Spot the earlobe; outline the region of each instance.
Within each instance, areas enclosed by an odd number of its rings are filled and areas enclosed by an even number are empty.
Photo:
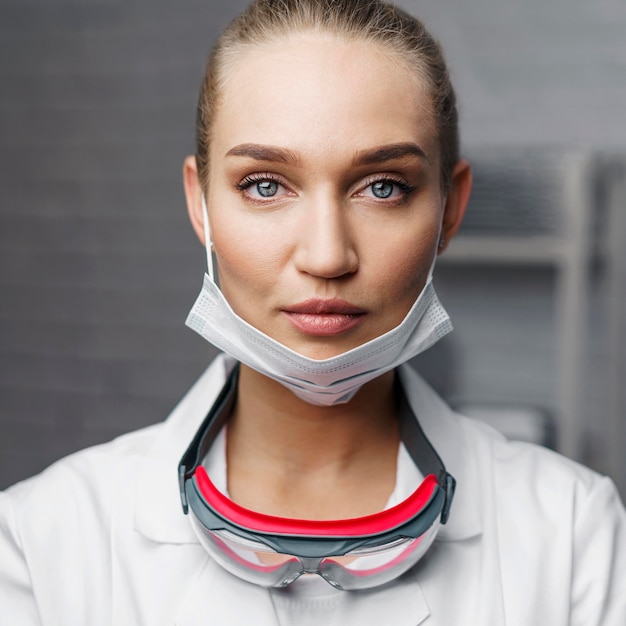
[[[200,242],[204,245],[205,241],[203,213],[202,208],[202,187],[199,180],[195,156],[188,156],[184,159],[183,168],[183,182],[189,218],[192,226]]]
[[[451,186],[446,199],[438,255],[443,252],[457,232],[462,222],[470,197],[472,186],[472,174],[470,164],[465,159],[461,159],[456,164],[453,170]]]

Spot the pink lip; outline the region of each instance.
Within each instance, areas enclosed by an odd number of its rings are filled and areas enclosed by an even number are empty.
[[[324,336],[336,335],[347,331],[360,324],[367,312],[362,308],[340,299],[311,299],[294,305],[283,308],[283,312],[294,326],[301,331],[309,335]]]

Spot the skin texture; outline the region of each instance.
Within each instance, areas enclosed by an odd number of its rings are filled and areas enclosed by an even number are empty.
[[[314,359],[330,358],[385,333],[400,323],[423,288],[441,236],[446,245],[459,227],[472,184],[469,166],[461,161],[455,168],[452,188],[446,196],[441,189],[439,147],[429,100],[416,75],[388,51],[370,43],[342,40],[328,34],[295,35],[242,53],[230,69],[214,123],[206,197],[222,292],[236,312],[246,321],[287,346]],[[237,407],[228,429],[228,484],[232,498],[245,505],[272,514],[314,518],[347,517],[381,510],[393,488],[398,441],[391,372],[364,386],[350,403],[336,407],[317,407],[304,403],[279,384],[243,366]],[[184,164],[184,183],[191,222],[200,240],[204,241],[200,186],[193,156]],[[293,308],[311,301],[331,302],[330,312],[303,314]],[[336,311],[336,300],[354,307],[354,312]]]

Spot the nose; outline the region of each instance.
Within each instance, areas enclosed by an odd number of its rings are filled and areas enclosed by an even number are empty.
[[[296,268],[300,271],[318,277],[328,279],[337,278],[356,273],[359,263],[354,230],[351,225],[347,209],[339,200],[318,197],[300,208],[302,212],[300,221],[299,238],[294,256]]]

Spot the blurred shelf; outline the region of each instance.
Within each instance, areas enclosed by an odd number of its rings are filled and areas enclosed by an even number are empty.
[[[436,263],[445,265],[469,263],[476,264],[519,265],[551,265],[560,263],[567,257],[568,247],[566,242],[551,236],[509,236],[497,234],[485,235],[473,235],[459,234],[450,244],[449,248],[442,254]]]

